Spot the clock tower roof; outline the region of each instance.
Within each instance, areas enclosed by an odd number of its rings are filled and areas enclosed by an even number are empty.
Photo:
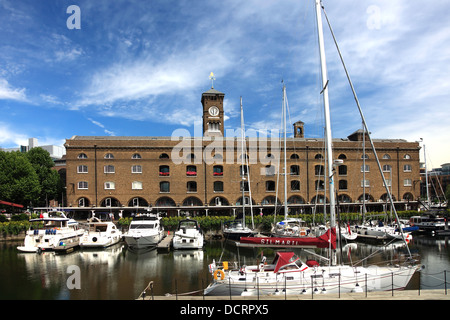
[[[211,89],[203,93],[203,95],[207,94],[206,95],[210,94],[214,95],[217,94],[224,95],[224,93],[220,92],[217,90],[213,88],[211,88]]]

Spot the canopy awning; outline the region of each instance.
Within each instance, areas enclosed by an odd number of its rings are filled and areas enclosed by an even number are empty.
[[[0,206],[1,204],[15,207],[21,208],[25,207],[22,205],[13,203],[5,201],[0,200]]]

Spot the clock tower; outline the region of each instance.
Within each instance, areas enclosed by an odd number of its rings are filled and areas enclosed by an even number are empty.
[[[211,89],[203,93],[201,101],[203,108],[203,136],[224,136],[224,119],[223,102],[225,94],[211,87]]]

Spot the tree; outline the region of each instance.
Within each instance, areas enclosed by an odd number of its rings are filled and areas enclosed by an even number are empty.
[[[56,170],[52,169],[54,167],[54,163],[50,156],[49,152],[41,148],[37,147],[38,148],[33,148],[29,151],[26,154],[38,177],[38,179],[41,189],[39,198],[39,202],[35,205],[43,206],[47,206],[47,201],[52,199],[56,199],[61,192],[60,177]]]
[[[24,206],[33,205],[38,201],[41,190],[41,188],[38,177],[33,167],[25,154],[18,151],[16,152],[6,152],[0,151],[0,199],[24,205]]]

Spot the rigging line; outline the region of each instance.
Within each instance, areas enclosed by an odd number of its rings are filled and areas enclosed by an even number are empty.
[[[322,9],[323,11],[332,36],[337,50],[345,72],[355,100],[362,120],[365,128],[367,132],[371,132],[370,131],[367,126],[367,124],[358,99],[353,85],[346,67],[340,50],[336,39],[329,20],[324,7],[322,4]],[[371,137],[368,135],[369,140],[372,147],[372,150],[376,159],[382,179],[392,207],[397,221],[399,221],[399,218],[393,202],[392,196],[388,188],[386,181],[384,177],[377,153],[376,151]],[[405,238],[402,228],[400,229],[404,243],[405,242],[409,256],[412,258],[412,255]]]

